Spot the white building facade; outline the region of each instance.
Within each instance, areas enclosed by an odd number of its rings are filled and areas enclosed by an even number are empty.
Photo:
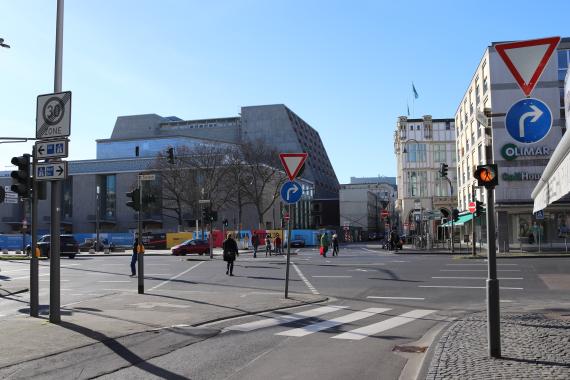
[[[394,146],[397,163],[397,180],[398,196],[395,207],[399,217],[398,230],[402,233],[409,235],[429,233],[433,235],[437,231],[437,227],[443,218],[449,219],[453,208],[457,207],[457,201],[455,123],[455,119],[433,119],[429,114],[421,118],[414,118],[410,119],[404,116],[399,116],[394,137]],[[442,178],[439,172],[441,163],[448,164],[448,179]]]
[[[473,175],[476,166],[485,163],[487,159],[485,130],[475,117],[486,109],[494,116],[486,121],[491,124],[491,133],[486,142],[492,144],[492,160],[498,165],[499,183],[495,190],[495,215],[498,234],[498,247],[500,251],[508,251],[510,246],[517,247],[529,243],[530,234],[539,235],[543,242],[552,242],[556,240],[556,226],[561,218],[565,220],[569,217],[563,206],[545,215],[545,219],[536,219],[532,212],[533,204],[531,193],[540,179],[541,174],[556,146],[565,131],[564,88],[564,79],[570,58],[570,39],[564,38],[548,63],[531,96],[545,102],[552,114],[552,127],[543,139],[535,143],[521,143],[515,140],[506,129],[505,115],[513,104],[526,97],[518,85],[494,47],[496,43],[486,48],[466,91],[458,106],[455,116],[457,147],[458,202],[460,211],[466,211],[471,200],[484,201],[484,189],[477,187]],[[538,240],[538,236],[532,236],[531,241]]]

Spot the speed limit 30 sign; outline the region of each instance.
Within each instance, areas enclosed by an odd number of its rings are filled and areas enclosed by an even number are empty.
[[[37,97],[36,132],[36,139],[49,139],[63,137],[68,137],[70,134],[71,108],[71,91],[41,95]]]

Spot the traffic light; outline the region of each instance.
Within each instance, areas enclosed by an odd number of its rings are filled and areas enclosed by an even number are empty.
[[[216,211],[211,211],[210,214],[210,220],[213,221],[217,221],[218,219],[218,212]]]
[[[445,163],[441,163],[439,172],[441,177],[447,177],[448,175],[448,165]]]
[[[174,164],[175,163],[174,152],[174,148],[170,147],[169,149],[168,147],[167,153],[168,157],[168,161],[170,164]]]
[[[459,219],[459,210],[455,208],[452,211],[452,216],[453,222],[457,222]]]
[[[476,200],[476,204],[475,217],[478,217],[482,215],[484,210],[483,206],[483,202]]]
[[[135,210],[135,211],[139,211],[140,209],[140,190],[141,189],[137,188],[129,192],[126,193],[127,198],[131,199],[125,204],[129,207]]]
[[[207,220],[208,218],[209,220],[210,212],[210,208],[208,207],[204,207],[202,210],[202,217]]]
[[[229,225],[228,219],[224,219],[223,221],[223,225],[226,229]]]
[[[19,170],[12,171],[11,176],[13,179],[13,183],[10,190],[16,193],[21,197],[24,198],[29,198],[31,190],[30,165],[30,154],[24,154],[21,156],[12,158],[11,163],[17,166]]]
[[[476,170],[474,173],[474,178],[478,180],[478,186],[483,186],[487,188],[493,188],[498,185],[498,172],[496,164],[487,164],[485,165],[478,165]]]

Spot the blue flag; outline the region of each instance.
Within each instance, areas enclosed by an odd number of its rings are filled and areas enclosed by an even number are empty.
[[[412,86],[414,97],[416,100],[419,96],[418,93],[412,81]]]

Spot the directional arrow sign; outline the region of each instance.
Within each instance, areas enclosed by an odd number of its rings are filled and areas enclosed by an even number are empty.
[[[551,128],[553,119],[552,114],[546,103],[534,98],[526,98],[520,100],[513,104],[507,113],[505,119],[506,129],[513,139],[522,143],[535,143],[547,136]]]
[[[59,158],[68,157],[68,140],[59,140],[57,141],[39,141],[35,143],[37,157],[38,159]]]
[[[298,202],[302,195],[302,187],[298,183],[294,182],[287,182],[282,186],[280,194],[284,202],[291,204]]]
[[[500,44],[495,44],[495,49],[500,56],[526,96],[530,95],[537,83],[555,49],[560,41],[560,37],[551,37],[539,39]]]
[[[36,181],[44,181],[63,180],[67,178],[67,162],[58,162],[54,163],[40,163],[36,165],[35,176]]]
[[[308,157],[308,153],[280,153],[280,159],[283,166],[291,182],[295,179],[302,167]]]

